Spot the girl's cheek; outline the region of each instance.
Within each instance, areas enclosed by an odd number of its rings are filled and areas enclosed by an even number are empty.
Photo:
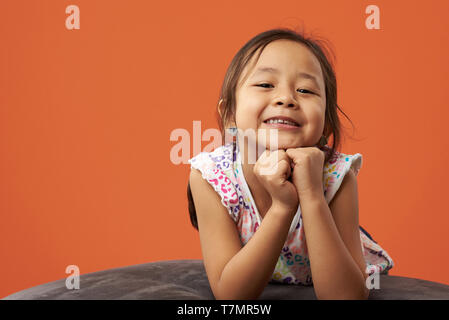
[[[324,110],[321,109],[321,108],[315,107],[317,108],[313,108],[310,115],[310,119],[314,126],[318,128],[316,129],[319,131],[323,129],[324,129],[325,115]]]

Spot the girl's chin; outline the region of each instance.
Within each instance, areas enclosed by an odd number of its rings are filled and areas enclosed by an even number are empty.
[[[293,143],[279,143],[278,145],[274,145],[272,146],[269,144],[266,145],[266,149],[271,151],[278,150],[282,150],[298,148],[303,147],[303,144]]]

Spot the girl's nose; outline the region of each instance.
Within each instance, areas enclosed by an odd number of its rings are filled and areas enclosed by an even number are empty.
[[[298,106],[298,104],[296,100],[291,96],[285,95],[281,96],[279,96],[276,100],[275,104],[280,106],[282,105],[290,107],[294,107]]]

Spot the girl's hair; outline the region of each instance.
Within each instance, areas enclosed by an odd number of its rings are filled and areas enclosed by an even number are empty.
[[[323,135],[328,139],[332,134],[332,145],[326,155],[325,163],[331,159],[340,146],[341,141],[340,122],[337,113],[337,109],[352,123],[350,120],[337,104],[337,84],[332,60],[329,56],[330,52],[335,59],[333,52],[324,44],[325,40],[313,39],[307,36],[302,32],[295,31],[285,28],[273,29],[260,33],[248,41],[237,53],[232,60],[225,75],[220,94],[218,109],[216,112],[218,122],[222,135],[222,143],[225,144],[225,130],[227,125],[231,123],[235,123],[236,103],[236,91],[239,79],[244,69],[257,51],[256,64],[265,47],[271,42],[282,39],[294,41],[304,45],[313,53],[320,63],[324,79],[325,87],[326,99],[325,122]],[[191,223],[198,231],[198,226],[195,208],[190,188],[190,184],[187,185],[188,205]]]

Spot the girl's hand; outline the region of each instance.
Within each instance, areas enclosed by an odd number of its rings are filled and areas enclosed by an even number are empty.
[[[300,148],[291,148],[286,150],[286,154],[292,159],[293,163],[292,181],[296,188],[300,199],[306,197],[323,196],[324,192],[323,181],[323,172],[325,153],[316,147],[304,147]]]
[[[272,198],[272,207],[275,206],[286,210],[290,213],[295,214],[299,205],[298,193],[293,183],[288,180],[291,175],[291,161],[284,150],[280,150],[272,151],[266,150],[258,159],[254,167],[253,172]]]

